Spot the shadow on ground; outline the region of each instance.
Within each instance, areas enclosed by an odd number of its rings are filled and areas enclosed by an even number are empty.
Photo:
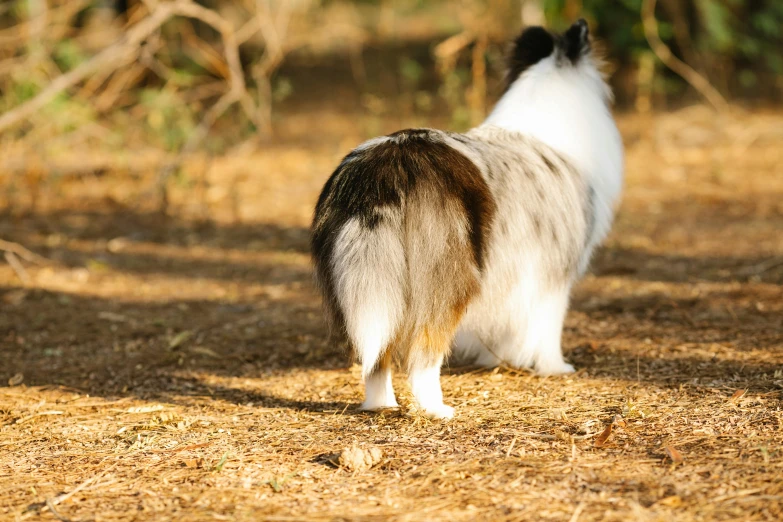
[[[301,259],[307,252],[308,230],[267,224],[215,225],[122,211],[117,213],[59,213],[32,217],[0,227],[0,233],[58,261],[61,269],[101,264],[107,272],[96,277],[96,285],[111,284],[114,274],[136,277],[155,276],[202,280],[218,287],[234,282],[241,286],[237,296],[189,299],[156,295],[155,299],[140,299],[119,289],[106,298],[94,294],[92,287],[75,292],[27,289],[9,284],[0,285],[3,312],[0,316],[0,383],[22,373],[25,385],[63,385],[94,395],[178,401],[188,397],[208,396],[229,402],[318,411],[344,410],[347,403],[284,399],[270,394],[221,386],[209,386],[187,374],[202,373],[221,377],[258,379],[299,369],[345,370],[349,363],[345,347],[329,341],[307,263]],[[662,291],[627,295],[576,295],[564,340],[571,359],[591,376],[676,386],[710,375],[735,375],[738,386],[752,387],[756,376],[780,370],[780,354],[783,349],[783,320],[773,304],[775,287],[762,291],[748,283],[687,298],[673,297]],[[598,254],[594,270],[599,280],[631,280],[679,283],[692,281],[747,282],[747,268],[766,263],[769,258],[658,256],[630,249],[607,249]],[[726,344],[733,350],[766,349],[770,356],[754,362],[697,351],[697,355],[664,353],[650,348],[650,343],[659,346]],[[773,267],[763,275],[766,283],[779,284],[783,271]],[[598,322],[608,323],[607,334],[591,334],[589,326]],[[602,348],[604,342],[621,338],[624,344],[621,350]],[[126,247],[114,251],[106,246],[121,237]],[[286,254],[298,256],[296,263],[280,256]]]

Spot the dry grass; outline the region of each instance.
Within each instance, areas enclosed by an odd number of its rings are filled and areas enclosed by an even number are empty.
[[[310,278],[306,229],[314,198],[330,167],[358,135],[339,143],[282,146],[213,163],[201,201],[217,219],[208,225],[187,218],[198,213],[192,190],[174,189],[173,203],[184,217],[163,219],[139,211],[143,189],[110,176],[65,180],[40,198],[36,213],[0,220],[0,237],[19,242],[56,262],[51,266],[25,265],[31,283],[23,286],[11,267],[0,264],[0,378],[10,386],[0,388],[0,518],[7,520],[562,520],[774,520],[783,518],[783,437],[781,399],[783,380],[783,153],[780,148],[783,114],[738,115],[733,122],[714,123],[709,114],[695,110],[646,120],[626,116],[621,122],[628,149],[628,189],[615,231],[575,295],[564,338],[569,359],[581,370],[566,378],[539,378],[519,371],[450,368],[443,379],[445,395],[459,413],[451,423],[431,422],[411,411],[404,391],[401,410],[374,415],[355,411],[360,398],[358,373],[339,348],[328,343]],[[334,466],[336,452],[353,445],[382,449],[382,461],[369,470],[353,472]]]

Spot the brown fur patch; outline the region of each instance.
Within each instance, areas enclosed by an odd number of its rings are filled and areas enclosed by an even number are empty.
[[[396,345],[395,355],[400,366],[406,369],[410,369],[411,365],[428,365],[448,357],[452,341],[459,324],[467,309],[467,300],[463,303],[459,303],[453,306],[450,313],[436,321],[422,325],[414,332],[410,333],[405,343]]]

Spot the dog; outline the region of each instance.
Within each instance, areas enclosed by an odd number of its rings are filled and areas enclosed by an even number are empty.
[[[623,183],[623,144],[610,110],[612,96],[593,51],[587,23],[580,19],[561,35],[536,26],[525,29],[512,44],[506,90],[484,123],[463,134],[430,129],[409,129],[366,141],[347,155],[324,185],[315,209],[311,241],[316,280],[332,327],[345,334],[361,365],[365,386],[364,410],[398,407],[391,382],[394,364],[407,371],[413,395],[421,411],[430,418],[451,419],[455,410],[443,402],[439,370],[450,352],[489,368],[501,364],[530,368],[540,375],[566,374],[575,369],[562,358],[561,338],[571,287],[587,270],[592,252],[609,232]]]

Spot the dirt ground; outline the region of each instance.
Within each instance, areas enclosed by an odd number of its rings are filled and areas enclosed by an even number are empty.
[[[576,289],[564,336],[564,350],[579,372],[563,378],[540,378],[523,371],[448,367],[443,373],[444,394],[458,414],[451,422],[431,422],[414,412],[403,378],[398,376],[402,409],[373,415],[356,410],[362,396],[358,373],[341,347],[329,342],[313,288],[307,248],[309,219],[316,194],[340,156],[366,136],[349,113],[340,119],[310,108],[288,118],[277,144],[262,149],[245,148],[201,167],[202,176],[174,183],[169,218],[146,211],[149,181],[101,172],[49,182],[41,190],[31,211],[28,193],[19,188],[0,220],[0,238],[20,243],[51,260],[49,265],[24,264],[24,273],[0,263],[0,520],[562,520],[781,520],[783,512],[783,112],[734,113],[720,120],[702,107],[652,117],[620,116],[627,151],[627,187],[614,232],[593,262],[593,272]],[[380,448],[383,459],[367,471],[336,466],[335,454],[352,445]],[[286,125],[320,129],[327,138],[314,142],[287,129]],[[390,117],[374,123],[384,132],[406,123]]]

